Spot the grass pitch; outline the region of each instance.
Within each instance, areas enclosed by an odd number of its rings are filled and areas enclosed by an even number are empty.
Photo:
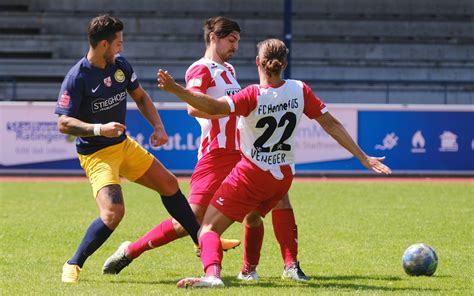
[[[0,183],[0,295],[58,294],[91,295],[152,295],[175,294],[238,295],[368,294],[406,295],[410,294],[473,295],[473,225],[474,183],[372,183],[332,182],[294,183],[290,195],[297,219],[299,232],[299,258],[302,268],[312,279],[307,283],[300,284],[280,279],[283,265],[278,245],[273,233],[270,215],[265,220],[265,238],[258,272],[262,279],[257,283],[242,283],[235,279],[242,263],[242,247],[225,253],[222,273],[226,287],[224,291],[211,290],[179,290],[175,288],[176,281],[183,277],[202,275],[200,260],[194,256],[192,241],[188,238],[181,239],[161,248],[145,253],[117,276],[101,275],[101,265],[123,240],[135,240],[167,216],[158,195],[147,189],[132,183],[123,183],[126,206],[126,215],[120,226],[109,239],[84,265],[79,285],[68,285],[60,282],[62,264],[72,255],[90,222],[99,215],[88,182],[4,183]],[[401,264],[402,253],[410,245],[419,242],[427,243],[435,249],[439,257],[438,269],[433,277],[410,277],[404,274]],[[240,224],[234,224],[223,237],[243,239],[243,229]],[[187,193],[188,183],[181,183],[183,191]]]

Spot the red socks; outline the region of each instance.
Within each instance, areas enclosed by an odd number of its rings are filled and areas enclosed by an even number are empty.
[[[173,225],[171,218],[161,222],[161,223],[154,228],[136,241],[130,244],[127,251],[129,256],[133,259],[137,258],[144,252],[158,247],[169,243],[177,239],[178,237],[175,231]]]
[[[277,210],[272,210],[272,221],[275,235],[280,245],[281,253],[284,260],[286,266],[291,264],[297,262],[298,247],[297,234],[297,226],[295,220],[294,214],[292,209],[281,209]]]
[[[242,272],[245,272],[247,267],[252,266],[257,266],[259,262],[261,249],[262,248],[264,233],[264,227],[263,223],[256,227],[249,227],[249,225],[245,224],[244,241],[244,264],[242,268]]]
[[[221,244],[220,237],[216,232],[211,231],[203,234],[199,239],[201,251],[201,259],[206,276],[215,276],[220,278],[221,265],[223,256],[223,252]]]

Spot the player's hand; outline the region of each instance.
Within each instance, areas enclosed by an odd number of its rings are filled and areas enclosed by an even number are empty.
[[[389,167],[382,163],[382,161],[386,158],[384,157],[375,157],[367,156],[367,158],[363,161],[361,161],[362,163],[367,169],[375,171],[375,172],[388,175],[389,174],[391,174],[391,170]]]
[[[173,93],[179,86],[175,81],[173,77],[168,73],[168,71],[161,69],[160,68],[157,74],[158,78],[157,79],[158,87],[162,90]]]
[[[109,123],[101,125],[101,136],[112,138],[121,136],[125,131],[126,130],[126,126],[120,123],[116,122],[109,122]]]
[[[159,126],[157,127],[156,127],[150,138],[150,144],[154,147],[158,147],[167,143],[168,139],[167,133],[166,132],[163,126]]]

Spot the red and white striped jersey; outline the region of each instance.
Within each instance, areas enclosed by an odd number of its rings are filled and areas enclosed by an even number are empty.
[[[294,174],[294,157],[296,129],[303,113],[310,118],[314,119],[327,112],[327,107],[311,90],[304,82],[296,80],[283,80],[281,85],[275,88],[256,85],[248,86],[237,94],[226,97],[233,115],[241,116],[238,127],[240,134],[240,148],[245,157],[251,161],[264,171],[270,171],[275,178],[281,180],[283,176],[280,166],[291,165]]]
[[[230,63],[219,64],[206,58],[202,58],[194,63],[187,69],[185,78],[187,90],[188,89],[206,94],[216,99],[226,95],[231,95],[239,92],[241,88],[236,79],[234,67]],[[234,114],[224,118],[211,120],[200,118],[196,118],[201,127],[201,141],[198,155],[198,159],[212,150],[219,148],[223,148],[235,150],[239,149],[236,134],[237,117]]]

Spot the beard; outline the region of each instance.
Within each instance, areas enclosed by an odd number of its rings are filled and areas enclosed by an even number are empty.
[[[116,55],[111,52],[107,51],[106,51],[104,55],[104,60],[105,60],[107,64],[111,65],[115,64],[115,61]]]
[[[221,59],[225,62],[229,61],[233,56],[235,53],[235,51],[229,51],[225,53],[223,53],[220,55]]]

